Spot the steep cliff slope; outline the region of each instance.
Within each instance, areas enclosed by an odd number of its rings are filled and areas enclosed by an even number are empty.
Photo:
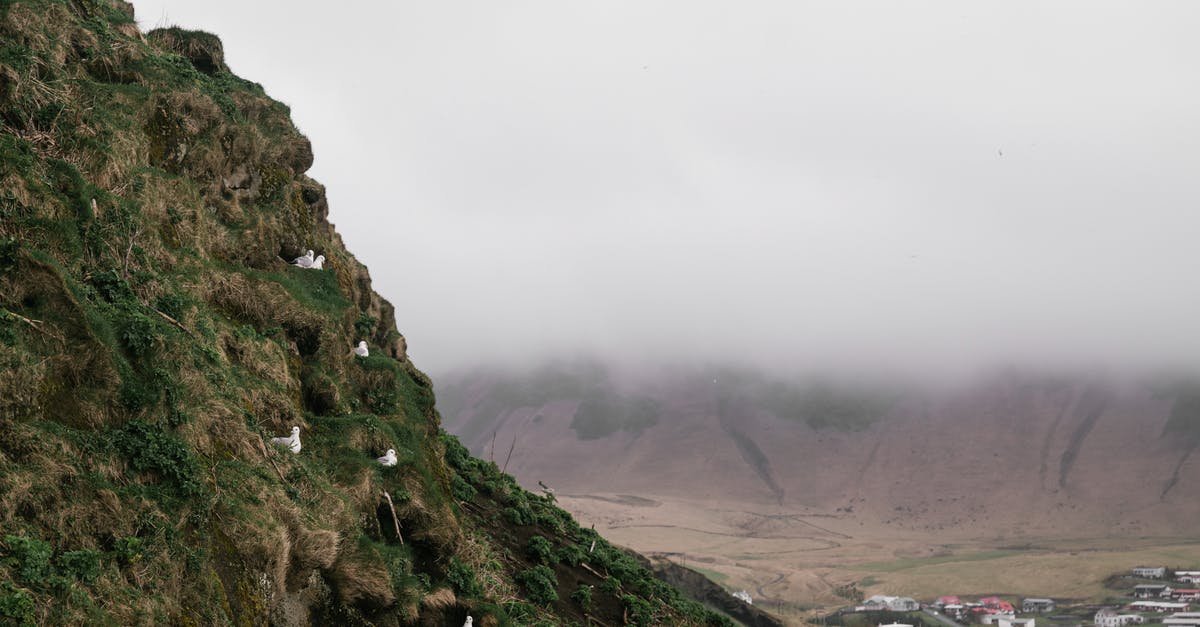
[[[1194,385],[1158,385],[1091,378],[1058,378],[1007,373],[953,389],[850,387],[826,383],[776,380],[760,373],[723,371],[659,373],[634,377],[589,364],[555,367],[519,376],[484,372],[443,378],[441,401],[447,427],[479,455],[492,457],[528,485],[541,479],[565,493],[614,492],[812,508],[836,516],[848,515],[912,532],[954,531],[975,536],[998,534],[1093,534],[1104,535],[1187,534],[1200,510],[1199,460],[1193,455],[1200,418]]]
[[[658,623],[723,624],[728,621],[691,603],[541,497],[526,493],[493,466],[468,457],[453,438],[440,434],[430,380],[409,362],[391,305],[371,290],[371,280],[329,223],[324,188],[303,174],[313,162],[310,144],[292,125],[287,107],[267,97],[260,86],[231,75],[216,36],[173,28],[139,33],[131,6],[119,0],[0,0],[0,624],[461,624],[469,611],[480,624]],[[294,268],[289,262],[310,248],[326,258],[321,270]],[[299,427],[299,453],[269,442]],[[374,459],[395,448],[399,463],[388,469]],[[351,348],[365,339],[372,355],[357,358]]]

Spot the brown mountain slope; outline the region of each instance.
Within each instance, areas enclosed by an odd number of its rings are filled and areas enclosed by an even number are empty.
[[[843,513],[910,531],[956,530],[969,533],[1173,534],[1187,531],[1200,510],[1200,491],[1187,396],[1134,383],[1081,379],[1068,380],[1002,375],[951,391],[890,390],[873,396],[860,391],[799,392],[790,397],[806,409],[799,418],[782,384],[746,374],[667,375],[626,382],[591,368],[581,383],[559,372],[555,381],[540,381],[537,375],[521,381],[485,374],[444,378],[440,392],[447,429],[460,435],[475,454],[494,459],[529,486],[541,480],[563,493],[626,493],[796,506]],[[631,398],[654,408],[652,424],[621,428]],[[585,419],[605,423],[601,428],[588,427]],[[611,411],[585,413],[599,404]]]

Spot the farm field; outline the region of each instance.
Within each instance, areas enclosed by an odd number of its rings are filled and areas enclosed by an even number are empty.
[[[759,605],[796,624],[852,602],[854,593],[904,595],[926,600],[944,594],[1034,596],[1101,601],[1113,594],[1102,583],[1110,575],[1141,563],[1183,566],[1200,564],[1200,539],[1179,537],[1073,537],[1068,534],[1031,536],[979,536],[947,529],[932,533],[900,530],[843,512],[712,501],[698,501],[641,494],[578,494],[558,496],[561,505],[617,543],[702,571],[730,590],[747,589]]]

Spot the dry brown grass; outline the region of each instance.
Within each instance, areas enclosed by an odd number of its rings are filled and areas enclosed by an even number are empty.
[[[271,321],[277,309],[276,302],[287,298],[286,292],[282,286],[275,284],[265,284],[255,282],[241,274],[223,274],[209,277],[207,298],[210,303],[233,318],[246,321],[257,326],[264,326]]]
[[[453,590],[446,588],[440,588],[426,594],[421,598],[420,605],[425,608],[437,610],[445,609],[453,606],[457,604],[457,598]]]
[[[214,35],[200,31],[189,31],[177,28],[164,28],[150,31],[146,37],[147,41],[159,49],[179,54],[187,58],[203,72],[208,73],[219,71],[229,71],[224,61],[223,45],[219,38]]]
[[[179,429],[180,435],[203,456],[211,460],[218,459],[227,454],[244,461],[258,460],[262,458],[258,434],[251,432],[238,413],[228,407],[221,401],[210,399],[196,411],[192,421],[183,425]]]
[[[334,563],[337,557],[341,539],[337,532],[328,530],[316,529],[312,530],[301,530],[296,534],[293,545],[293,556],[296,564],[303,568],[316,568],[327,569]]]
[[[357,551],[344,551],[332,565],[331,574],[339,600],[346,605],[362,605],[370,607],[385,607],[391,605],[396,601],[391,586],[391,579],[384,564],[373,556],[363,554]]]

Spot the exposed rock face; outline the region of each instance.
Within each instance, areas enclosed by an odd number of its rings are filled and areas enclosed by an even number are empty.
[[[507,466],[522,481],[548,480],[565,492],[626,492],[689,498],[792,504],[869,517],[901,529],[933,532],[952,528],[978,534],[1063,531],[1107,534],[1186,533],[1200,510],[1200,480],[1197,473],[1195,392],[1191,388],[1081,379],[1055,379],[1016,375],[999,376],[952,391],[890,390],[877,405],[867,394],[814,401],[815,394],[797,393],[793,406],[813,406],[812,414],[798,413],[780,400],[784,384],[753,377],[727,383],[709,374],[669,375],[616,384],[589,371],[587,387],[560,383],[556,387],[490,374],[442,378],[440,393],[448,430],[460,434],[475,453],[503,460],[512,441],[517,449]],[[658,409],[654,424],[636,432],[616,430],[601,438],[582,439],[577,428],[583,398],[598,394],[620,398],[649,397]],[[539,387],[552,390],[546,394],[514,393]]]

